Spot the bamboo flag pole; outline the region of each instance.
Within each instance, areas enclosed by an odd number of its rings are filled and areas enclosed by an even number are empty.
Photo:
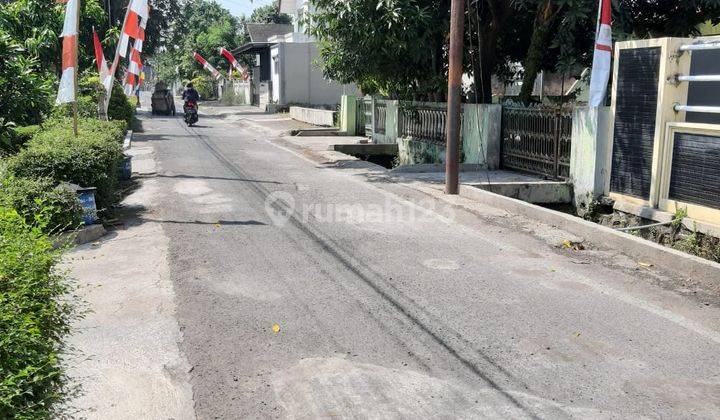
[[[114,82],[115,76],[120,59],[121,44],[123,44],[124,28],[126,22],[129,14],[132,1],[129,1],[126,9],[126,13],[124,18],[122,22],[120,34],[117,42],[115,55],[110,67],[110,76],[113,80],[113,84]],[[106,95],[105,106],[105,112],[107,115],[111,95],[111,91],[110,94]],[[127,48],[127,43],[124,47]]]
[[[81,0],[78,0],[78,11],[76,14],[76,28],[78,28],[77,42],[75,43],[75,47],[73,52],[74,56],[74,60],[76,67],[73,78],[74,97],[73,106],[72,104],[73,112],[73,131],[76,138],[78,135],[78,92],[78,88],[79,52],[78,54],[79,35],[80,11],[82,10],[81,5]]]

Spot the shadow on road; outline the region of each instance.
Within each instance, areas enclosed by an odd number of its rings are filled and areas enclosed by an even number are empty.
[[[135,174],[134,179],[164,178],[177,179],[199,179],[210,180],[233,181],[256,183],[269,184],[284,185],[285,183],[280,182],[276,181],[260,180],[245,178],[219,177],[212,176],[192,175],[176,174],[178,175],[153,174],[149,174],[141,175]]]

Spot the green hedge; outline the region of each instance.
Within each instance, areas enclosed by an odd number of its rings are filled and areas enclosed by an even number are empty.
[[[136,107],[124,93],[122,88],[119,83],[115,82],[114,83],[108,109],[108,118],[111,120],[125,121],[127,127],[132,127],[133,119],[136,111]]]
[[[98,114],[98,102],[101,94],[104,89],[97,75],[85,75],[80,78],[78,85],[79,90],[78,101],[78,115],[83,118],[97,118]],[[130,98],[125,95],[120,84],[115,81],[111,93],[111,97],[108,106],[108,119],[115,120],[124,121],[129,128],[131,126],[135,113],[135,107]],[[54,107],[52,117],[61,119],[71,117],[72,115],[72,103]]]
[[[62,336],[67,333],[72,310],[69,304],[60,299],[69,291],[66,281],[55,268],[60,258],[60,251],[54,250],[50,241],[39,227],[30,227],[15,210],[0,206],[0,418],[30,419],[51,417],[51,406],[61,400],[63,372],[58,359],[62,346]]]
[[[69,182],[85,187],[96,187],[98,209],[106,208],[116,203],[117,195],[118,172],[123,158],[122,146],[125,130],[125,122],[113,121],[106,122],[93,119],[80,119],[79,124],[79,136],[75,137],[72,130],[72,122],[68,120],[54,121],[38,134],[16,155],[8,159],[8,169],[18,177],[38,179],[47,177],[55,184]]]
[[[68,229],[73,229],[79,226],[82,222],[83,209],[75,192],[67,187],[57,186],[50,178],[31,179],[19,178],[0,168],[0,205],[15,209],[30,223],[41,219],[47,221],[44,230],[48,233],[58,232]]]
[[[40,131],[40,126],[36,125],[27,126],[13,127],[8,130],[2,135],[0,137],[0,156],[14,154],[38,132]]]

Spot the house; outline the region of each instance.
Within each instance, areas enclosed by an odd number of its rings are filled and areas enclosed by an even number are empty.
[[[270,47],[274,44],[268,40],[278,35],[290,33],[293,31],[293,26],[285,24],[266,24],[248,23],[246,29],[250,38],[250,42],[237,48],[232,51],[234,55],[252,55],[254,58],[254,64],[252,74],[252,104],[264,108],[266,104],[272,102],[271,58]]]
[[[252,42],[235,49],[235,54],[256,54],[256,65],[253,72],[253,104],[264,108],[267,103],[282,105],[296,104],[316,107],[320,106],[333,107],[339,103],[342,94],[357,93],[357,88],[353,85],[342,85],[325,79],[321,70],[315,63],[318,57],[318,51],[314,39],[306,33],[303,17],[311,13],[312,9],[309,2],[298,0],[284,1],[280,2],[280,10],[285,11],[293,17],[293,25],[263,24],[248,24],[247,28]]]

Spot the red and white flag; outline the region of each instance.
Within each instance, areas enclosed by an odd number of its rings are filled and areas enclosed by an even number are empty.
[[[144,32],[149,16],[149,8],[147,0],[131,0],[125,21],[121,33],[119,45],[119,55],[122,57],[126,57],[130,38],[144,40]],[[140,44],[139,50],[142,51],[142,44]]]
[[[247,70],[238,62],[231,52],[223,47],[220,48],[220,53],[230,62],[231,66],[240,72],[242,76],[243,80],[247,81],[249,77]]]
[[[200,55],[196,52],[194,54],[194,58],[201,64],[202,64],[204,68],[210,72],[216,80],[219,80],[222,76],[219,72]]]
[[[597,107],[603,105],[605,101],[608,83],[611,70],[612,56],[613,47],[612,42],[612,30],[611,21],[612,17],[611,0],[600,0],[599,9],[599,14],[596,37],[591,78],[590,82],[589,105],[593,107]]]
[[[113,80],[104,55],[101,42],[97,33],[93,26],[93,31],[94,47],[95,55],[97,66],[100,77],[101,82],[105,88],[108,98],[111,94]]]
[[[132,73],[126,70],[126,74],[123,86],[123,89],[126,96],[132,96],[135,90],[136,80],[136,76]]]
[[[128,67],[128,71],[133,74],[137,76],[141,75],[142,69],[142,62],[140,53],[134,46],[131,50],[130,58],[130,62]]]
[[[77,62],[78,34],[79,16],[79,0],[62,0],[66,5],[65,17],[63,29],[60,35],[63,39],[62,58],[62,73],[56,103],[59,104],[75,102]]]

